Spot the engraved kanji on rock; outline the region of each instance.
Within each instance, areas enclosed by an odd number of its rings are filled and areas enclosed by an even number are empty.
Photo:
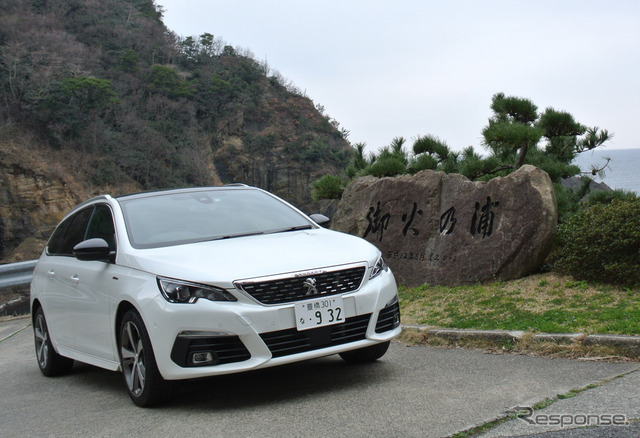
[[[557,222],[557,208],[554,191],[550,178],[545,172],[533,166],[525,165],[507,177],[499,177],[486,182],[473,182],[461,175],[425,170],[413,176],[408,175],[392,178],[377,178],[369,176],[356,179],[345,190],[332,222],[333,229],[363,237],[378,247],[400,282],[413,287],[424,283],[448,285],[465,284],[496,279],[506,280],[518,278],[533,272],[542,264],[550,249],[555,235]]]

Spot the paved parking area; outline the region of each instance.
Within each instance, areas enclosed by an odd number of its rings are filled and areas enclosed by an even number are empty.
[[[447,436],[502,416],[506,410],[515,406],[530,406],[541,400],[611,379],[599,388],[611,388],[610,405],[585,407],[580,409],[623,410],[613,402],[628,395],[615,395],[622,390],[640,394],[640,379],[636,372],[620,379],[613,378],[637,370],[638,363],[609,363],[488,354],[478,351],[424,347],[407,347],[395,342],[384,359],[374,364],[349,366],[336,356],[275,368],[184,383],[173,399],[165,405],[151,409],[136,408],[129,400],[119,374],[80,364],[68,376],[47,379],[40,374],[34,356],[31,326],[0,342],[0,409],[2,413],[2,434],[9,436],[190,436],[279,437],[302,436],[381,437],[434,437]],[[636,417],[639,402],[636,397],[631,400],[637,411],[623,411]],[[17,323],[11,322],[14,330],[26,325],[28,320]],[[0,340],[5,329],[7,322],[0,322]],[[595,388],[578,395],[577,400],[590,392]]]

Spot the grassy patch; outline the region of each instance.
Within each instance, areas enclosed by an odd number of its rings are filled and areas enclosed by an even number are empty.
[[[513,281],[478,285],[451,287],[425,285],[417,288],[399,287],[403,323],[450,328],[496,329],[554,333],[567,333],[578,332],[587,333],[640,335],[640,288],[622,288],[579,281],[553,273],[539,274]]]

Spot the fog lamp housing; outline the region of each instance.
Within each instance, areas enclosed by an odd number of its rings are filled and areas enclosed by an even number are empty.
[[[193,366],[210,365],[215,364],[215,353],[208,351],[198,351],[191,354],[189,361]]]

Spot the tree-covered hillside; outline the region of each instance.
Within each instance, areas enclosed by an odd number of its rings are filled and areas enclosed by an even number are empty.
[[[162,13],[151,0],[4,0],[0,15],[0,126],[15,125],[28,129],[53,148],[77,151],[91,164],[83,169],[90,184],[99,186],[130,178],[144,188],[207,184],[237,181],[265,185],[299,202],[305,199],[270,183],[269,177],[251,166],[256,162],[272,171],[286,161],[286,168],[315,173],[320,168],[341,168],[347,163],[350,150],[343,134],[327,116],[320,114],[311,102],[266,65],[253,59],[249,52],[236,49],[210,34],[180,39],[166,29],[162,22]]]
[[[89,196],[107,192],[112,194],[157,188],[242,182],[270,190],[305,210],[313,210],[310,183],[325,173],[339,173],[350,160],[352,149],[346,139],[348,133],[294,86],[264,62],[256,61],[248,49],[235,48],[209,33],[181,39],[167,29],[162,22],[162,11],[150,0],[3,0],[0,6],[0,210],[0,260],[27,237],[46,238],[65,210]]]

